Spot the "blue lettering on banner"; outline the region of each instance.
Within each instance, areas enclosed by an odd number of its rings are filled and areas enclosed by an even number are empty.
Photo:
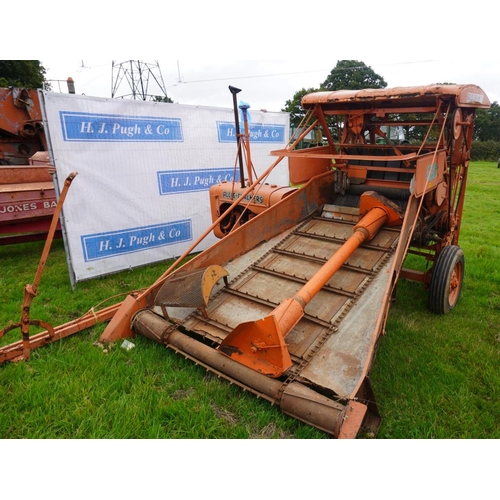
[[[234,180],[237,182],[240,180],[239,169],[236,170],[236,179],[235,177],[235,168],[222,168],[218,169],[188,170],[157,171],[160,195],[165,195],[197,191],[208,190],[212,185],[220,183],[224,181],[230,182]]]
[[[128,141],[183,142],[183,135],[181,118],[135,117],[119,115],[82,113],[65,111],[59,111],[64,141],[89,142],[121,142]]]
[[[285,143],[285,125],[275,124],[252,124],[249,128],[249,139],[251,142],[262,143]],[[236,142],[236,128],[234,123],[228,122],[217,122],[218,140],[221,143],[232,143]]]
[[[141,251],[156,247],[164,246],[192,240],[192,228],[191,219],[167,223],[123,230],[81,236],[81,240],[85,262],[98,260],[118,255]]]

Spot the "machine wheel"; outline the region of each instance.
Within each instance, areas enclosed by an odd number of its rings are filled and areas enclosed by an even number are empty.
[[[429,292],[429,307],[431,311],[436,314],[445,314],[451,311],[456,305],[460,296],[462,287],[464,272],[464,254],[461,248],[455,245],[451,245],[443,248],[437,259],[432,273]]]

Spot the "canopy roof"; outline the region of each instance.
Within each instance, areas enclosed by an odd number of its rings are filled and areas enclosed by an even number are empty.
[[[437,98],[446,99],[453,98],[457,107],[489,108],[491,104],[485,92],[479,87],[473,84],[445,85],[434,84],[425,86],[400,87],[379,89],[345,90],[316,92],[305,95],[302,99],[302,107],[306,109],[318,104],[328,109],[343,108],[350,104],[358,109],[364,105],[370,107],[374,105],[388,107],[409,107],[427,104],[435,104]]]

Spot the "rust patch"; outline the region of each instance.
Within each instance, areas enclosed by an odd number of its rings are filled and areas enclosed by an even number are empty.
[[[344,371],[345,375],[349,377],[355,377],[359,372],[360,364],[358,358],[354,356],[344,352],[336,352],[336,356],[341,359],[345,366]]]

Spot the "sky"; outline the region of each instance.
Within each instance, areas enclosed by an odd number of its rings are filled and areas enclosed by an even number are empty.
[[[77,94],[110,98],[113,79],[112,65],[131,61],[158,64],[168,95],[175,103],[232,108],[232,98],[228,90],[229,84],[242,89],[238,97],[253,108],[279,112],[301,88],[318,87],[341,59],[362,61],[386,80],[388,87],[422,85],[441,82],[478,84],[492,101],[500,101],[500,58],[495,4],[489,0],[423,0],[416,2],[390,2],[325,0],[319,3],[290,0],[253,0],[249,3],[230,0],[212,0],[208,2],[167,2],[159,4],[145,0],[139,3],[121,4],[92,0],[83,3],[68,4],[47,0],[41,4],[36,0],[23,0],[23,13],[29,13],[29,22],[6,21],[2,27],[3,57],[41,60],[47,71],[46,77],[51,80],[65,80],[70,76],[74,79]],[[15,19],[14,3],[3,9],[4,19]],[[118,90],[124,94],[131,92],[124,81]],[[55,81],[54,90],[59,92],[59,83]]]
[[[162,81],[167,94],[175,103],[193,105],[232,108],[232,96],[228,89],[229,84],[239,88],[238,100],[248,103],[251,109],[265,109],[269,111],[282,111],[287,100],[292,99],[295,93],[302,88],[317,87],[324,81],[340,59],[352,59],[342,55],[298,60],[288,59],[275,60],[261,59],[250,60],[230,59],[148,59],[146,52],[143,59],[68,59],[54,56],[40,60],[47,70],[46,78],[51,81],[54,92],[67,92],[66,79],[70,76],[75,82],[76,93],[91,96],[111,98],[113,86],[115,97],[125,96],[131,93],[130,83],[124,78],[118,79],[126,68],[129,72],[132,62],[136,76],[138,61],[145,70],[143,81],[149,76],[148,94],[163,94],[154,79]],[[471,60],[465,65],[452,57],[447,58],[440,54],[435,58],[404,58],[366,52],[365,58],[362,53],[355,59],[363,62],[384,78],[389,87],[423,85],[441,82],[458,83],[472,83],[482,87],[492,102],[500,100],[500,57],[495,61],[485,57]]]

